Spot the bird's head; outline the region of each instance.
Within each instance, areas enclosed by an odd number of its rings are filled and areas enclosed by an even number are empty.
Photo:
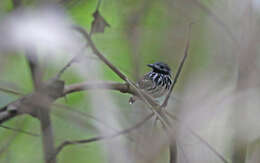
[[[148,64],[147,66],[152,68],[154,72],[163,73],[161,74],[171,75],[171,71],[170,67],[166,64],[161,62],[157,62],[153,64]]]

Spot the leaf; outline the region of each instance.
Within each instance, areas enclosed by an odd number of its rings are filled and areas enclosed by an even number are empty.
[[[92,22],[91,26],[91,30],[90,34],[99,33],[104,33],[104,31],[106,27],[110,27],[110,25],[108,23],[100,13],[98,10],[96,10],[93,15],[94,19]]]

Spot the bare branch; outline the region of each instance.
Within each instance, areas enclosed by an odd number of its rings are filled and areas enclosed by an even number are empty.
[[[42,73],[41,73],[38,61],[38,57],[36,56],[36,52],[34,51],[37,51],[33,48],[31,48],[26,50],[26,54],[25,55],[28,62],[31,73],[32,78],[34,86],[36,90],[40,88],[42,79]]]
[[[132,131],[140,127],[147,121],[152,117],[153,117],[154,113],[152,113],[147,116],[141,121],[135,125],[129,128],[123,130],[114,134],[106,136],[99,136],[88,139],[79,140],[69,141],[65,141],[57,148],[55,153],[54,153],[52,158],[56,158],[56,157],[62,150],[65,147],[69,145],[73,145],[89,143],[97,141],[109,139],[122,135],[127,134]]]
[[[68,67],[69,68],[75,61],[78,56],[74,56],[61,70],[57,73],[56,78],[57,79],[59,79],[61,76],[65,71],[65,69],[66,71]]]
[[[7,151],[9,146],[12,144],[18,135],[18,133],[14,133],[11,137],[7,138],[9,139],[4,141],[5,144],[1,147],[0,151],[0,155]]]
[[[6,126],[0,124],[0,127],[6,129],[16,132],[21,133],[32,136],[37,137],[41,135],[37,134],[31,132],[25,131],[21,129],[14,128]]]
[[[10,89],[8,88],[4,88],[0,87],[0,91],[7,93],[10,93],[16,95],[24,95],[24,94],[15,90]]]
[[[135,95],[136,93],[127,83],[123,83],[109,82],[87,82],[83,83],[79,83],[70,85],[65,87],[64,91],[64,95],[85,90],[98,89],[102,89],[113,90],[120,91],[122,93],[127,93]]]
[[[100,60],[101,60],[112,70],[123,80],[126,81],[128,80],[126,76],[115,66],[108,60],[102,55],[96,47],[89,35],[84,29],[78,26],[73,26],[73,28],[82,34],[87,41],[93,51],[94,54],[98,56]]]
[[[73,108],[71,108],[68,106],[60,104],[54,104],[55,107],[56,105],[56,107],[64,109],[70,112],[69,114],[72,115],[74,114],[79,116],[83,116],[85,120],[87,118],[88,118],[93,120],[106,127],[114,131],[114,132],[118,132],[118,129],[115,128],[110,125],[102,120],[90,114],[88,114],[84,112],[78,111],[77,109]],[[130,137],[128,137],[130,141],[132,141],[134,140]]]
[[[167,95],[162,105],[161,104],[161,108],[166,107],[168,103],[168,101],[175,85],[176,84],[178,79],[181,72],[186,59],[188,55],[188,52],[190,44],[190,39],[191,27],[193,23],[190,23],[188,27],[188,36],[184,52],[184,55],[181,61],[177,70],[177,72],[174,78],[173,83],[171,86],[170,90]]]
[[[198,0],[194,0],[193,2],[203,11],[214,20],[216,24],[220,25],[231,39],[236,45],[239,45],[238,42],[237,38],[235,37],[230,29],[217,15],[208,8],[202,3]]]
[[[201,142],[211,151],[223,162],[225,163],[229,163],[228,162],[225,158],[224,156],[223,156],[214,148],[205,140],[190,128],[186,125],[185,124],[185,129],[188,131]],[[171,114],[171,113],[166,110],[166,114],[173,120],[178,121],[176,122],[181,123],[181,120],[177,119],[179,118],[175,116]],[[182,125],[184,125],[183,123]]]

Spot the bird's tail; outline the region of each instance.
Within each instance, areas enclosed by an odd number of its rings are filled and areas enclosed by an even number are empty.
[[[129,98],[129,104],[133,104],[137,99],[136,96],[133,96]]]

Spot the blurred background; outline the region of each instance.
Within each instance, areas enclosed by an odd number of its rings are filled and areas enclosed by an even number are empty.
[[[260,5],[260,0],[164,0],[160,1],[152,0],[70,0],[0,0],[0,89],[0,107],[4,106],[24,95],[33,92],[34,88],[30,70],[25,55],[28,49],[33,49],[37,57],[44,82],[55,76],[74,56],[81,55],[79,59],[68,68],[61,77],[67,85],[84,82],[110,81],[124,83],[121,79],[101,61],[93,53],[80,34],[71,29],[71,25],[78,25],[90,32],[95,44],[102,54],[133,81],[137,81],[144,74],[151,70],[145,65],[159,61],[167,63],[175,74],[184,52],[188,35],[188,25],[193,22],[191,31],[189,55],[171,97],[167,110],[180,119],[182,123],[174,121],[178,163],[216,163],[225,162],[242,163],[246,162],[255,163],[260,163],[260,118],[260,86],[260,57],[259,53],[260,33],[259,23]],[[131,95],[109,90],[89,90],[70,94],[63,98],[58,99],[51,107],[51,116],[55,148],[66,140],[79,140],[101,135],[107,135],[131,127],[151,112],[139,101],[132,105],[127,102]],[[138,163],[153,162],[169,162],[169,143],[160,123],[154,124],[154,119],[128,134],[98,142],[67,146],[57,155],[57,162],[68,163],[75,162],[79,163],[128,162]],[[40,124],[38,120],[28,115],[22,115],[7,121],[3,125],[36,134],[35,136],[0,127],[0,163],[25,163],[44,162],[41,136]],[[222,156],[226,159],[222,160],[199,139],[187,131],[187,125]],[[102,18],[102,26],[95,31],[91,25],[94,20],[93,14],[97,11]],[[8,93],[2,89],[12,90],[17,93]]]

